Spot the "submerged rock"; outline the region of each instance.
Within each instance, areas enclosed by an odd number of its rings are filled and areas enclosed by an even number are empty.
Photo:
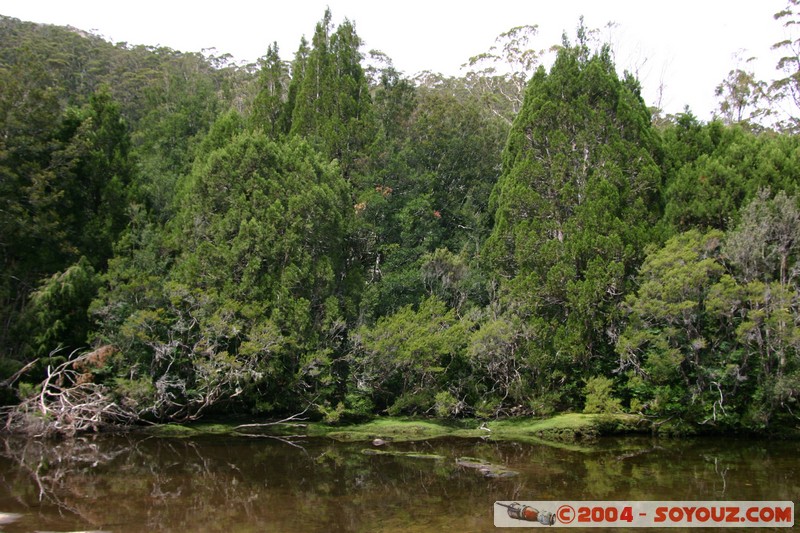
[[[506,467],[501,465],[497,465],[481,459],[466,457],[456,458],[456,464],[462,467],[478,470],[484,477],[491,478],[502,478],[517,476],[519,473]]]
[[[416,452],[408,452],[372,449],[364,449],[361,454],[370,455],[378,455],[402,457],[421,459],[443,460],[445,457],[441,455]]]

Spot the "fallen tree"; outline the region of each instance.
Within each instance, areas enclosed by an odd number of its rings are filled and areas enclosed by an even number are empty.
[[[136,382],[119,378],[108,383],[96,382],[96,371],[105,371],[118,350],[113,345],[105,345],[81,355],[74,351],[63,363],[47,366],[45,379],[35,388],[36,392],[24,396],[18,404],[0,408],[0,422],[7,432],[33,437],[72,437],[79,434],[107,430],[118,430],[135,425],[165,422],[181,423],[199,420],[206,409],[225,401],[230,401],[240,395],[248,378],[258,377],[252,366],[229,358],[208,356],[196,362],[194,376],[190,385],[185,378],[169,372],[173,358],[165,372],[156,379],[150,378]],[[313,405],[313,399],[302,411],[275,422],[243,424],[235,428],[240,436],[265,436],[253,431],[266,427],[301,420]],[[34,365],[33,361],[0,385],[9,386]],[[121,386],[120,382],[140,386]]]
[[[140,420],[139,413],[134,409],[119,404],[110,389],[105,385],[92,382],[89,373],[85,372],[86,366],[101,355],[96,350],[76,356],[74,352],[66,361],[56,366],[48,365],[45,378],[38,388],[38,392],[25,398],[17,405],[4,407],[3,414],[6,431],[38,437],[53,436],[71,436],[85,432],[95,432],[112,427],[129,425]]]

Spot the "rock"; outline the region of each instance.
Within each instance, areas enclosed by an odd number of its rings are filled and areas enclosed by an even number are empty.
[[[517,476],[519,473],[505,467],[505,466],[493,464],[485,460],[467,457],[456,458],[456,464],[462,467],[477,470],[485,477],[490,478],[502,478]]]
[[[361,452],[366,455],[375,455],[390,456],[411,458],[418,459],[424,459],[443,460],[444,456],[436,454],[432,454],[417,452],[408,452],[384,450],[369,449],[365,449]]]
[[[388,442],[380,438],[375,438],[372,442],[373,446],[382,446],[386,444]]]

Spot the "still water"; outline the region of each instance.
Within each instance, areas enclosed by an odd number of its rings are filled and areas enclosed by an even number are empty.
[[[432,453],[444,456],[441,460],[361,453],[369,444],[337,443],[327,439],[302,439],[289,443],[269,438],[213,437],[186,439],[131,436],[108,436],[53,442],[7,438],[0,441],[0,513],[18,513],[16,521],[0,527],[1,532],[101,530],[119,532],[170,531],[280,532],[347,531],[364,532],[493,531],[493,501],[498,500],[789,500],[800,501],[800,459],[797,442],[726,439],[671,440],[643,438],[611,438],[570,446],[451,439],[389,444],[388,450]],[[465,456],[480,458],[519,471],[516,477],[490,479],[455,464],[455,458]]]

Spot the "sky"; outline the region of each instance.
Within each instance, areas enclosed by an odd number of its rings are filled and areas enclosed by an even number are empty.
[[[105,0],[0,0],[0,14],[29,21],[72,26],[100,35],[113,42],[165,46],[186,52],[214,48],[217,56],[229,52],[237,61],[252,62],[264,54],[269,44],[277,41],[282,57],[290,61],[303,35],[310,39],[327,6],[331,9],[334,23],[351,20],[364,43],[363,51],[378,49],[390,57],[397,69],[410,76],[425,70],[460,76],[465,72],[461,67],[470,57],[489,50],[499,34],[519,25],[537,25],[540,31],[533,45],[537,49],[560,43],[563,32],[573,39],[581,15],[587,28],[602,28],[601,36],[612,45],[618,70],[634,72],[642,83],[644,100],[650,105],[659,104],[666,113],[678,113],[687,105],[703,121],[710,118],[718,103],[713,91],[731,69],[744,66],[743,61],[753,56],[757,59],[746,66],[767,82],[779,76],[775,69],[777,57],[770,45],[787,37],[781,24],[772,15],[786,6],[787,0],[495,0],[488,1],[414,0],[389,2],[378,0],[227,0],[219,2],[171,0],[130,0],[125,2]]]

